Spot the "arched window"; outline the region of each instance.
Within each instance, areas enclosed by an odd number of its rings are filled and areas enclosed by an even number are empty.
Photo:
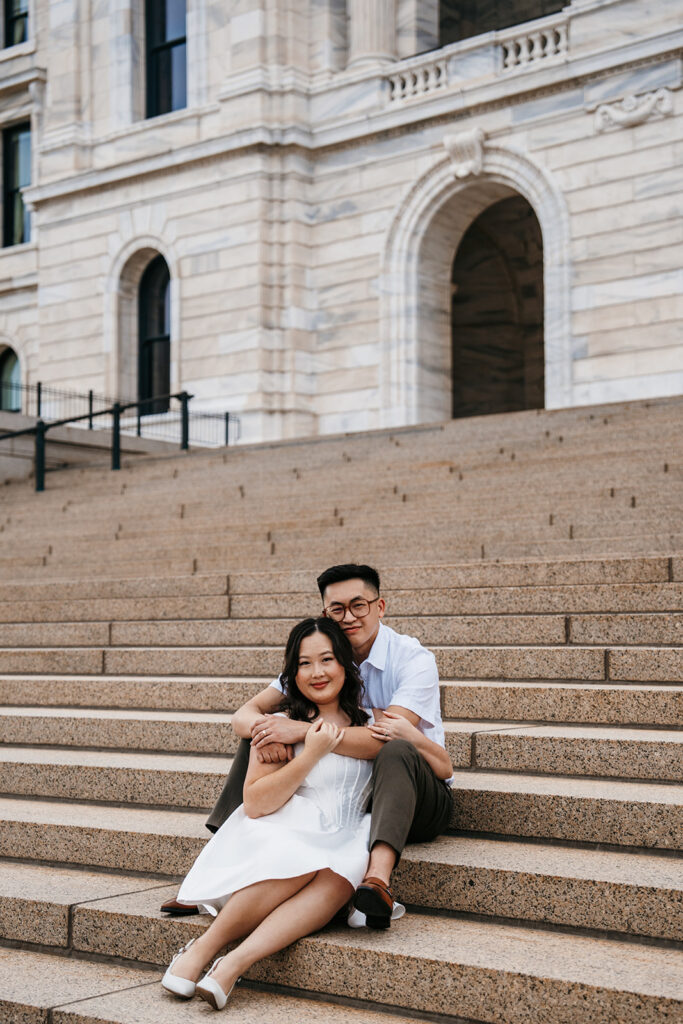
[[[167,396],[170,391],[170,276],[168,266],[162,256],[156,256],[142,274],[139,290],[139,353],[138,398],[148,403],[141,410],[143,414],[168,412],[169,400],[158,396]]]
[[[15,352],[11,348],[7,348],[0,353],[0,410],[16,412],[21,412],[21,377],[19,360]]]

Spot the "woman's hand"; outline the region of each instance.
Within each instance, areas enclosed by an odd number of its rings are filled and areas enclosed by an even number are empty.
[[[394,712],[384,711],[381,718],[368,726],[374,738],[384,742],[395,739],[403,739],[413,742],[421,735],[418,729],[403,716]]]
[[[304,751],[309,753],[319,759],[336,748],[341,742],[344,736],[344,730],[331,723],[327,723],[322,719],[318,719],[308,730],[304,742]]]

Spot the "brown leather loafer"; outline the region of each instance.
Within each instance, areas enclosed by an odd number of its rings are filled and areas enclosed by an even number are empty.
[[[353,895],[353,906],[366,916],[367,927],[378,929],[384,929],[389,928],[393,909],[393,894],[383,881],[375,877],[366,877]]]
[[[160,911],[175,916],[184,916],[197,914],[199,911],[198,905],[191,905],[181,904],[174,898],[167,901],[160,906]]]

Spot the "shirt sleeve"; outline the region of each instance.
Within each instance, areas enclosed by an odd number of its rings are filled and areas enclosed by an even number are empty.
[[[281,682],[281,676],[279,676],[269,684],[280,692],[284,692],[282,683]]]
[[[439,676],[435,658],[432,652],[420,646],[402,656],[396,675],[396,683],[391,696],[390,705],[400,706],[416,714],[427,726],[435,726],[439,705]]]

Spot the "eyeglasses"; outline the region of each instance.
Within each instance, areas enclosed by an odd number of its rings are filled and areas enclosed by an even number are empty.
[[[361,598],[357,598],[353,600],[347,605],[340,603],[333,603],[323,609],[324,613],[334,621],[341,622],[344,618],[348,609],[355,618],[365,618],[369,613],[371,604],[379,600],[379,597],[369,600]]]

